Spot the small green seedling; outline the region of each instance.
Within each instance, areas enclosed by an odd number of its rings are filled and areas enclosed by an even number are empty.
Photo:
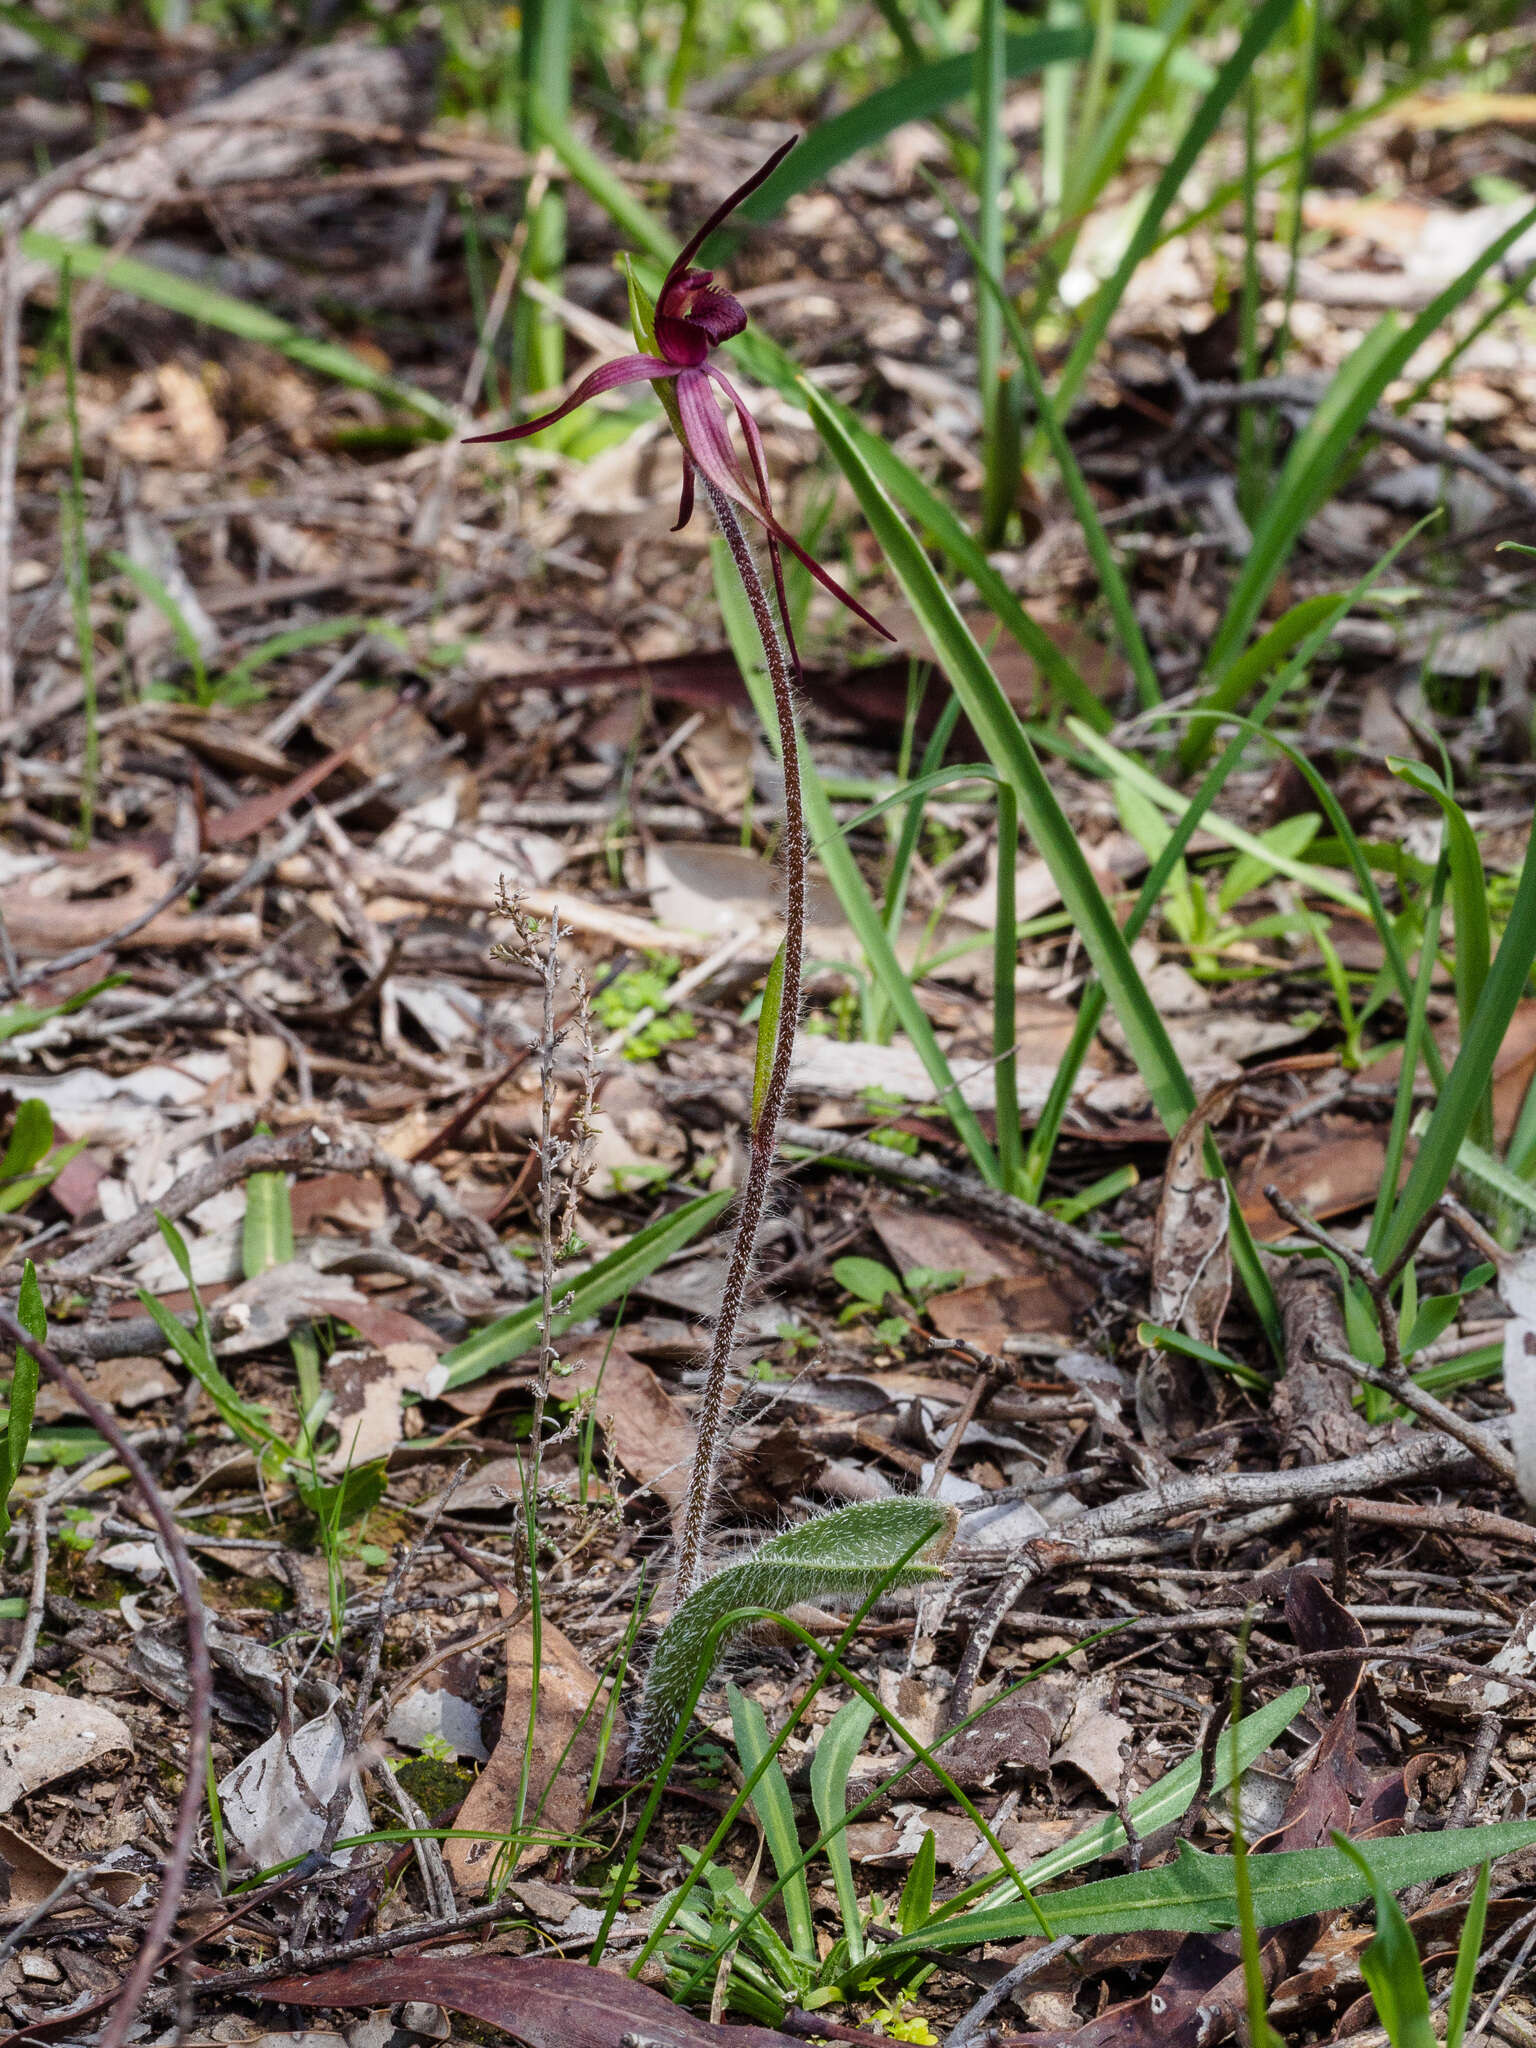
[[[381,1458],[347,1469],[336,1482],[323,1482],[314,1468],[308,1478],[298,1477],[295,1482],[300,1499],[316,1520],[318,1536],[327,1564],[328,1593],[333,1642],[339,1649],[346,1597],[344,1570],[347,1531],[364,1523],[383,1497],[387,1484],[387,1461]]]
[[[1391,2048],[1441,2048],[1431,2020],[1429,1996],[1417,1943],[1398,1902],[1356,1843],[1335,1831],[1332,1842],[1360,1871],[1374,1894],[1376,1935],[1360,1956],[1361,1971]],[[1448,2009],[1444,2048],[1462,2048],[1487,1914],[1491,1868],[1486,1862],[1480,1869],[1460,1938]]]
[[[52,1113],[41,1098],[29,1098],[19,1103],[8,1142],[0,1163],[0,1214],[10,1214],[24,1207],[38,1193],[48,1186],[65,1165],[84,1149],[84,1140],[55,1146]]]
[[[963,1284],[966,1275],[959,1269],[911,1268],[903,1280],[881,1262],[861,1256],[847,1256],[832,1263],[832,1276],[854,1299],[841,1310],[839,1323],[849,1323],[882,1310],[893,1300],[902,1312],[885,1316],[873,1326],[874,1334],[883,1342],[896,1342],[909,1333],[912,1322],[920,1317],[930,1296]]]
[[[648,954],[645,966],[621,973],[592,997],[592,1011],[598,1022],[611,1033],[625,1030],[649,1012],[654,1012],[627,1040],[623,1048],[625,1057],[636,1061],[653,1059],[669,1045],[696,1036],[696,1024],[689,1011],[670,1008],[667,991],[677,975],[681,961],[674,955]]]

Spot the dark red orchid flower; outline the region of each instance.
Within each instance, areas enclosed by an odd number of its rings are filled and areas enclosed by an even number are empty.
[[[668,407],[684,449],[684,475],[677,531],[687,525],[693,510],[696,468],[717,493],[748,511],[766,530],[780,612],[789,631],[778,548],[787,547],[820,584],[882,637],[894,637],[806,552],[775,515],[771,503],[763,444],[757,424],[738,391],[708,359],[710,351],[744,331],[748,314],[736,299],[713,283],[713,272],[689,267],[701,247],[743,201],[767,179],[796,143],[792,137],[715,211],[681,251],[668,272],[656,301],[654,326],[658,355],[633,354],[595,369],[556,409],[514,427],[468,439],[477,442],[518,441],[560,420],[592,398],[626,383],[672,381],[676,407]],[[727,394],[741,428],[753,474],[748,478],[736,454],[725,419],[711,391],[711,382]]]

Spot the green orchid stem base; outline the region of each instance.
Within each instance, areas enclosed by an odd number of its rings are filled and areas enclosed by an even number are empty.
[[[782,854],[785,885],[785,930],[781,990],[771,1064],[752,1127],[748,1165],[724,1287],[706,1365],[704,1386],[696,1418],[697,1441],[679,1548],[675,1600],[680,1605],[700,1582],[716,1470],[723,1439],[726,1388],[741,1310],[750,1278],[776,1157],[778,1132],[786,1097],[799,1012],[805,905],[805,837],[793,692],[796,670],[786,633],[778,622],[736,509],[701,472],[699,482],[707,495],[739,576],[760,637],[773,692],[785,788]]]

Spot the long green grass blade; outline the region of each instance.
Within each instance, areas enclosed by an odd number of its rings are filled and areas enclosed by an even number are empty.
[[[811,1767],[812,1801],[821,1832],[832,1835],[825,1847],[852,1961],[858,1962],[865,1952],[861,1912],[846,1835],[846,1791],[849,1775],[876,1714],[873,1707],[855,1695],[839,1711],[818,1740]]]
[[[1250,17],[1240,40],[1194,114],[1147,203],[1114,274],[1093,298],[1088,316],[1065,365],[1055,395],[1056,416],[1064,421],[1132,279],[1151,249],[1194,164],[1215,131],[1225,111],[1252,72],[1258,58],[1291,12],[1296,0],[1266,0]]]
[[[1306,600],[1294,607],[1242,657],[1249,687],[1258,682],[1276,662],[1289,658],[1255,707],[1251,724],[1235,732],[1203,780],[1145,880],[1124,929],[1128,944],[1141,933],[1194,833],[1243,757],[1249,735],[1262,733],[1269,715],[1303,674],[1341,617],[1363,596],[1394,557],[1394,549],[1349,592]],[[1084,992],[1072,1039],[1060,1065],[1024,1161],[1024,1198],[1038,1199],[1060,1126],[1104,1009],[1104,991],[1096,983]],[[1386,922],[1380,897],[1359,845],[1332,794],[1324,790],[1331,817],[1340,822],[1357,859],[1357,873],[1362,874],[1373,916]],[[1308,762],[1315,784],[1323,786]]]
[[[1380,1181],[1367,1242],[1367,1254],[1375,1261],[1400,1183],[1413,1117],[1419,1064],[1428,1033],[1428,1003],[1438,958],[1437,939],[1450,864],[1444,853],[1438,862],[1428,896],[1419,963],[1410,999],[1406,1003],[1400,1074]]]
[[[1155,1107],[1173,1136],[1197,1105],[1161,1016],[1145,988],[1118,922],[1094,879],[1083,850],[1046,777],[1028,735],[931,563],[815,387],[802,381],[801,391],[829,446],[854,489],[869,524],[990,759],[1016,792],[1020,820],[1050,873],[1100,978]],[[1273,1289],[1242,1216],[1233,1205],[1231,1235],[1234,1263],[1273,1346],[1283,1356],[1283,1335]]]
[[[27,1454],[41,1373],[35,1357],[24,1348],[18,1348],[14,1362],[4,1440],[0,1444],[0,1529],[0,1540],[10,1531],[9,1498]],[[28,1335],[45,1344],[48,1332],[47,1314],[33,1262],[28,1258],[24,1263],[17,1305],[17,1318]]]
[[[1485,872],[1477,839],[1462,807],[1436,772],[1422,762],[1387,756],[1385,764],[1394,775],[1434,801],[1444,817],[1455,940],[1452,963],[1461,1030],[1469,1027],[1491,963],[1492,945]],[[1430,932],[1431,943],[1439,936]]]
[[[1369,333],[1338,372],[1321,405],[1294,446],[1253,539],[1253,547],[1230,598],[1208,656],[1208,684],[1199,704],[1202,711],[1229,710],[1237,703],[1230,669],[1296,539],[1324,499],[1338,488],[1343,465],[1351,447],[1386,388],[1477,287],[1480,281],[1536,222],[1536,207],[1532,207],[1482,252],[1406,329],[1391,315]],[[1203,718],[1192,726],[1179,749],[1185,768],[1197,765],[1209,748],[1213,724]]]
[[[698,1197],[637,1233],[627,1244],[592,1265],[570,1285],[552,1327],[556,1336],[624,1295],[705,1230],[733,1200],[732,1190],[724,1190]],[[442,1363],[447,1369],[447,1389],[469,1384],[527,1351],[539,1341],[542,1309],[537,1301],[485,1327],[442,1355]]]
[[[1447,2013],[1445,2048],[1460,2048],[1463,2040],[1480,1958],[1490,1890],[1491,1867],[1486,1861],[1481,1867],[1459,1941],[1456,1965]]]
[[[865,516],[990,759],[1015,790],[1022,822],[1045,861],[1106,988],[1153,1101],[1173,1133],[1194,1108],[1194,1097],[1161,1019],[1146,991],[1117,924],[1094,879],[1083,851],[1047,780],[1029,738],[950,595],[840,421],[815,387],[802,379],[801,396],[858,497]]]
[[[771,1739],[760,1704],[733,1685],[727,1692],[740,1763],[748,1774],[767,1761],[752,1793],[752,1802],[778,1874],[784,1881],[783,1902],[792,1950],[802,1961],[815,1965],[818,1957],[808,1884],[805,1875],[789,1788],[777,1759],[771,1755]]]
[[[1144,709],[1161,702],[1163,694],[1127,587],[1073,451],[1045,389],[1031,342],[1015,304],[1003,287],[1000,265],[987,247],[977,241],[959,215],[950,209],[955,226],[984,290],[983,304],[1005,324],[1023,373],[1032,404],[1062,478],[1112,616]]]
[[[1536,956],[1536,844],[1527,849],[1510,915],[1475,1011],[1420,1143],[1412,1168],[1382,1238],[1379,1256],[1382,1266],[1390,1266],[1410,1241],[1413,1231],[1449,1183],[1462,1144],[1472,1129],[1517,1005],[1525,991]]]
[[[1148,1871],[1091,1883],[1066,1892],[1036,1896],[1054,1935],[1130,1933],[1156,1930],[1216,1933],[1234,1928],[1238,1916],[1232,1857],[1206,1854],[1181,1841],[1176,1860]],[[1336,1848],[1255,1854],[1249,1865],[1257,1924],[1274,1928],[1318,1913],[1340,1910],[1372,1895],[1372,1881]],[[1371,1844],[1375,1880],[1392,1893],[1536,1846],[1536,1822],[1521,1822],[1378,1839]],[[1036,1932],[1037,1922],[1026,1907],[1016,1904],[936,1923],[881,1948],[882,1961],[888,1965],[908,1954],[1022,1940]]]
[[[975,58],[967,53],[928,62],[831,119],[817,124],[773,175],[739,207],[736,219],[761,223],[776,218],[790,198],[822,182],[829,172],[910,122],[930,120],[967,95],[975,82]],[[1049,63],[1088,56],[1092,39],[1085,27],[1040,29],[1005,37],[1003,59],[1009,79],[1036,73]]]
[[[277,314],[134,257],[113,255],[109,249],[91,244],[66,242],[36,230],[25,230],[20,238],[24,253],[59,269],[67,263],[77,277],[104,278],[117,290],[244,339],[270,347],[316,373],[413,411],[447,430],[455,423],[452,410],[430,394],[384,375],[343,346],[309,337]]]
[[[1361,1973],[1371,1993],[1378,2017],[1386,2028],[1392,2048],[1439,2048],[1431,2023],[1428,1992],[1417,1944],[1400,1906],[1378,1876],[1374,1865],[1349,1838],[1334,1830],[1332,1844],[1359,1869],[1374,1896],[1375,1936],[1360,1956]]]

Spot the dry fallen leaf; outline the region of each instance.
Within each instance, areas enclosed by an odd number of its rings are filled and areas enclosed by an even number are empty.
[[[561,1360],[571,1372],[557,1383],[562,1398],[595,1388],[594,1410],[608,1446],[623,1470],[675,1509],[686,1495],[688,1474],[693,1452],[693,1435],[682,1406],[668,1393],[652,1369],[607,1336],[594,1336],[570,1347]]]
[[[127,1725],[111,1711],[67,1694],[6,1685],[0,1688],[0,1813],[9,1812],[23,1796],[116,1752],[133,1752],[135,1742]]]
[[[1135,1730],[1130,1722],[1109,1710],[1105,1703],[1107,1686],[1092,1683],[1081,1692],[1066,1737],[1050,1760],[1053,1766],[1070,1765],[1087,1777],[1110,1803],[1117,1803],[1126,1767],[1121,1745],[1134,1740]]]
[[[326,1462],[326,1470],[334,1474],[388,1455],[402,1437],[405,1397],[412,1392],[429,1398],[440,1392],[448,1374],[432,1345],[408,1341],[387,1344],[377,1351],[355,1347],[333,1353],[325,1370],[325,1387],[335,1398],[327,1423],[338,1432],[338,1445]]]
[[[70,1869],[10,1826],[0,1822],[0,1859],[8,1885],[8,1893],[0,1910],[0,1919],[18,1920],[51,1896]],[[136,1871],[102,1869],[99,1863],[92,1871],[90,1883],[116,1905],[125,1906],[144,1883]]]
[[[1229,1194],[1226,1181],[1207,1174],[1203,1152],[1210,1125],[1220,1119],[1235,1093],[1235,1083],[1224,1083],[1207,1095],[1180,1130],[1171,1147],[1154,1229],[1151,1265],[1151,1320],[1165,1327],[1181,1330],[1200,1341],[1214,1346],[1231,1292],[1232,1272],[1229,1233]]]
[[[235,1767],[218,1785],[224,1828],[257,1867],[266,1868],[302,1855],[319,1845],[326,1831],[326,1808],[345,1776],[350,1779],[340,1838],[367,1833],[371,1822],[356,1776],[356,1759],[347,1760],[344,1728],[332,1709],[284,1734],[280,1729]],[[352,1851],[342,1851],[338,1860],[349,1860]]]
[[[597,1679],[570,1640],[547,1620],[542,1624],[536,1712],[523,1808],[524,1826],[540,1838],[559,1839],[578,1831],[586,1816],[588,1783],[596,1757],[605,1708]],[[464,1832],[444,1845],[444,1860],[455,1881],[466,1890],[481,1891],[506,1852],[505,1838],[517,1825],[530,1708],[533,1703],[533,1630],[526,1622],[507,1637],[507,1693],[502,1733],[489,1762],[466,1797],[456,1824]],[[622,1712],[618,1713],[608,1754],[620,1756],[627,1736]],[[518,1858],[519,1863],[536,1863],[550,1852],[537,1841]],[[504,1589],[500,1596],[504,1616],[517,1611],[516,1595]]]
[[[621,2048],[625,2042],[645,2041],[659,2048],[790,2048],[792,2037],[756,2025],[720,2027],[674,2004],[659,1991],[619,1974],[555,1957],[514,1958],[503,1955],[417,1956],[367,1961],[267,1984],[262,1995],[275,2002],[308,2006],[389,2005],[409,2001],[439,2005],[500,2028],[531,2048]]]

